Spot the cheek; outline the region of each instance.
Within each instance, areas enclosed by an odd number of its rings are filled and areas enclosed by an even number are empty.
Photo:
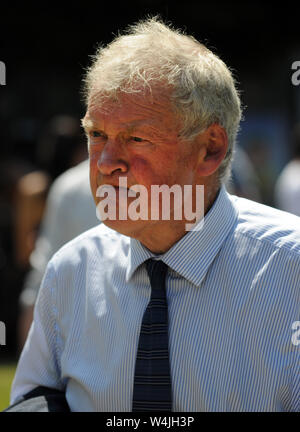
[[[90,177],[91,181],[94,176],[95,178],[97,166],[97,162],[96,159],[92,159],[90,156],[89,161],[89,162]]]
[[[89,151],[89,155],[90,167],[92,164],[96,164],[100,157],[101,153],[100,151],[96,151],[95,149],[91,149],[90,147]]]
[[[95,157],[92,157],[92,155],[90,155],[89,162],[89,175],[90,185],[93,193],[94,195],[97,188],[97,182],[96,184],[98,172],[97,164],[97,160],[99,160]]]
[[[98,163],[100,159],[101,155],[101,151],[97,151],[94,149],[95,150],[90,150],[89,157],[90,175],[92,177],[94,177],[98,175]]]
[[[177,171],[174,167],[174,162],[169,156],[165,155],[159,155],[159,157],[152,158],[147,159],[140,156],[135,156],[131,159],[130,163],[131,171],[137,183],[148,185],[152,184],[159,185],[164,184],[168,184],[172,179],[176,178],[176,173]]]
[[[133,175],[135,183],[145,185],[146,187],[155,184],[161,184],[161,183],[165,177],[165,171],[156,160],[152,160],[146,159],[140,156],[136,156],[131,159],[130,167],[132,175]]]
[[[129,166],[133,174],[136,179],[137,180],[141,179],[146,173],[150,171],[151,164],[144,158],[139,156],[135,156],[131,158]]]

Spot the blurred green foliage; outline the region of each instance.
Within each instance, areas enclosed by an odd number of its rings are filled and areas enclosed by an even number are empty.
[[[12,381],[13,380],[16,368],[16,364],[12,363],[14,364],[6,364],[0,365],[0,411],[2,411],[6,408],[8,407],[9,403],[10,392]]]

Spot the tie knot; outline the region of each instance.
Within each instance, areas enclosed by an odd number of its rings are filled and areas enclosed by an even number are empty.
[[[168,266],[163,261],[159,260],[157,260],[149,259],[146,263],[147,272],[150,279],[151,287],[155,289],[164,288],[166,275],[167,274]]]

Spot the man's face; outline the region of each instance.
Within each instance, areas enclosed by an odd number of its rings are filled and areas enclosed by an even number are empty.
[[[185,142],[178,137],[181,125],[174,115],[167,92],[160,89],[153,89],[152,98],[136,94],[132,95],[122,94],[117,102],[109,101],[100,107],[96,104],[90,104],[83,122],[89,141],[90,167],[90,180],[92,192],[97,206],[102,198],[97,197],[97,189],[103,185],[113,185],[117,193],[116,203],[116,210],[117,220],[109,220],[103,221],[106,225],[126,235],[138,238],[140,231],[151,226],[153,228],[162,222],[161,220],[146,220],[118,220],[119,207],[125,204],[118,197],[119,178],[126,178],[128,188],[136,184],[145,186],[148,192],[149,199],[148,203],[150,212],[151,185],[166,185],[170,187],[174,185],[195,185],[197,181],[197,162],[198,148],[189,142]],[[128,197],[126,201],[128,207],[135,198]]]

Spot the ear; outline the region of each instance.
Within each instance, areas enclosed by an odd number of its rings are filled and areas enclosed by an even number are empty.
[[[228,146],[228,139],[227,134],[224,128],[217,123],[211,125],[202,133],[196,138],[196,143],[199,149],[198,160],[198,172],[200,176],[206,177],[211,175],[218,169],[226,154]]]

